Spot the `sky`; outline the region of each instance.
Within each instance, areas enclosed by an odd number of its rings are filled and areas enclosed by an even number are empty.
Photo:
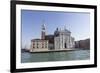
[[[60,12],[56,11],[58,12],[52,11],[44,11],[28,10],[21,10],[21,26],[22,30],[21,32],[22,36],[21,37],[22,41],[21,39],[22,43],[22,47],[26,47],[29,48],[31,41],[31,39],[41,38],[41,25],[44,24],[45,24],[46,28],[46,32],[47,36],[49,34],[53,34],[57,27],[60,28],[65,28],[66,26],[66,30],[67,28],[70,32],[71,30],[71,36],[75,38],[75,41],[85,39],[90,37],[90,14],[85,12],[84,13],[82,12]]]

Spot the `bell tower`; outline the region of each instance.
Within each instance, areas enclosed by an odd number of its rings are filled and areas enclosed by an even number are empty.
[[[41,39],[45,39],[45,33],[46,35],[45,30],[45,24],[43,24],[42,27],[41,35]]]

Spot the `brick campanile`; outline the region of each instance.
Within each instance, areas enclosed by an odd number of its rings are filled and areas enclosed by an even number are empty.
[[[46,35],[45,30],[45,25],[43,23],[42,28],[41,35],[41,39],[45,39],[45,33]]]

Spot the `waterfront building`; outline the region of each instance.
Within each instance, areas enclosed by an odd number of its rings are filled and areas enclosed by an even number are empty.
[[[58,27],[54,33],[54,42],[55,50],[61,49],[60,50],[66,49],[70,48],[69,49],[73,48],[75,44],[74,43],[74,39],[75,38],[71,37],[71,32],[69,30],[65,29],[58,29]]]
[[[86,49],[90,49],[90,38],[85,39],[76,41],[75,42],[75,48]]]
[[[52,34],[46,35],[46,28],[44,24],[42,26],[41,35],[41,39],[32,39],[31,41],[31,45],[30,52],[44,51],[57,50],[65,50],[69,49],[74,48],[75,44],[74,42],[74,38],[71,36],[71,32],[65,28],[63,29],[59,29],[57,28],[55,32],[53,33],[55,34]]]
[[[45,39],[45,33],[46,35],[45,29],[45,25],[43,23],[41,33],[41,39],[32,39],[31,41],[31,45],[30,52],[39,51],[47,51],[48,49],[48,40]]]
[[[38,39],[34,39],[32,40],[31,41],[31,47],[30,52],[39,51],[47,51],[48,49],[48,40]]]

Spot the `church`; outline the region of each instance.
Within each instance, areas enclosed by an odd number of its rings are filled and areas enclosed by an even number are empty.
[[[65,50],[70,49],[75,47],[74,37],[71,36],[71,32],[65,28],[60,29],[62,28],[58,29],[60,28],[56,28],[56,31],[55,29],[54,34],[50,35],[49,33],[47,36],[46,32],[46,28],[44,23],[42,26],[41,35],[41,39],[32,39],[31,41],[30,52],[39,52],[44,51],[59,50]]]
[[[58,27],[54,33],[54,45],[56,50],[59,49],[61,50],[66,49],[74,48],[75,42],[74,44],[74,39],[75,38],[71,37],[71,32],[65,28],[66,29],[58,29]]]

